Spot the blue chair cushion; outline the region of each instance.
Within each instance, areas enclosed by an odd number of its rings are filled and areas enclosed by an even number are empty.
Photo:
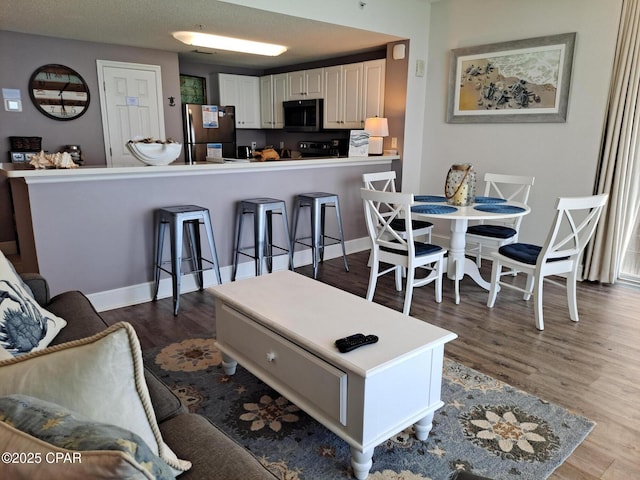
[[[496,238],[505,239],[511,238],[517,234],[516,230],[512,228],[498,225],[492,225],[485,224],[481,225],[476,225],[472,226],[467,229],[467,233],[476,235]]]
[[[499,253],[507,257],[520,262],[532,265],[536,264],[538,256],[542,249],[542,247],[535,245],[523,243],[515,243],[503,246],[498,249]]]
[[[507,257],[520,262],[532,265],[535,265],[538,257],[542,249],[542,247],[535,245],[523,243],[515,243],[503,246],[498,249],[499,253]],[[550,262],[560,261],[570,259],[567,255],[566,257],[552,258],[547,261]]]
[[[398,232],[405,232],[405,223],[404,219],[396,218],[391,221],[390,225],[392,229]],[[431,227],[434,225],[429,222],[416,220],[412,220],[412,226],[413,230],[416,230]]]
[[[415,249],[416,253],[416,257],[428,255],[439,251],[443,249],[437,245],[419,242],[414,242]],[[408,255],[407,251],[396,250],[392,248],[386,247],[380,247],[380,250],[385,251],[391,253],[395,253],[403,255]]]

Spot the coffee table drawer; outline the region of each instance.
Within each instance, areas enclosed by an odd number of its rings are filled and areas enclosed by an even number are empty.
[[[259,377],[261,373],[269,378],[263,380],[267,383],[272,380],[285,387],[287,391],[279,391],[285,396],[289,395],[292,402],[306,403],[297,406],[310,413],[313,408],[320,410],[334,420],[346,425],[347,374],[341,370],[226,305],[218,310],[216,324],[218,341],[223,352],[226,346],[244,357],[244,361],[238,357],[237,360],[251,371],[253,366],[261,372],[254,372]]]

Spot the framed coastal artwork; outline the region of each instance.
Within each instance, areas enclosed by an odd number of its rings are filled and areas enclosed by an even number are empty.
[[[450,54],[449,88],[446,122],[451,123],[503,123],[526,122],[565,122],[566,118],[574,48],[576,33],[555,35],[471,47],[453,49]]]
[[[181,102],[184,104],[188,103],[193,104],[207,104],[206,83],[206,78],[180,74],[180,90]]]

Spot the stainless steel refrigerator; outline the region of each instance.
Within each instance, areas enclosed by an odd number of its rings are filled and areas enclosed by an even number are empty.
[[[235,106],[224,106],[189,104],[183,104],[183,117],[185,161],[189,163],[206,161],[208,145],[211,150],[213,144],[222,144],[222,157],[227,158],[236,158]]]

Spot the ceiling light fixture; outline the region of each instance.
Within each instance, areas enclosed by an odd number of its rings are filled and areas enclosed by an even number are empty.
[[[216,49],[269,56],[278,56],[286,51],[287,47],[279,45],[258,42],[235,38],[188,31],[180,31],[172,33],[173,37],[183,43],[188,45]]]

